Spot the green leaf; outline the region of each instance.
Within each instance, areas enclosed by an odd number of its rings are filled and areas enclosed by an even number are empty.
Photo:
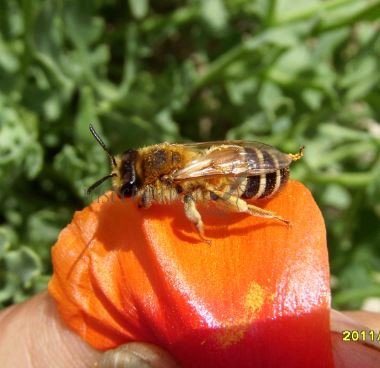
[[[100,37],[103,27],[103,22],[100,18],[96,18],[92,16],[94,9],[94,2],[90,1],[67,1],[63,3],[62,11],[63,9],[63,20],[64,30],[72,41],[79,47],[84,47],[91,44]]]
[[[25,174],[27,178],[31,179],[37,176],[42,168],[42,157],[43,153],[41,147],[37,141],[37,128],[34,120],[34,116],[27,114],[22,114],[18,115],[17,112],[10,108],[4,107],[0,112],[0,119],[2,122],[0,129],[0,174],[7,179],[4,183],[10,183],[11,178],[15,179],[18,175]],[[13,166],[13,175],[7,175],[6,173]]]
[[[275,114],[278,109],[282,107],[292,107],[292,103],[289,99],[284,96],[280,88],[276,84],[269,82],[264,82],[258,96],[258,101],[261,107],[274,119]]]
[[[5,264],[8,272],[9,272],[17,277],[17,281],[24,287],[30,287],[34,278],[40,274],[42,270],[42,267],[39,256],[29,248],[25,247],[21,247],[20,249],[8,252],[7,253],[4,258]]]
[[[20,65],[19,61],[16,54],[11,49],[10,45],[6,44],[2,39],[1,34],[0,37],[0,67],[7,73],[14,73],[19,69]]]
[[[304,45],[297,45],[299,46],[293,47],[286,52],[282,54],[277,63],[276,62],[276,67],[285,72],[291,75],[300,73],[303,71],[308,69],[312,63],[311,55],[309,49]]]
[[[228,15],[225,8],[222,0],[209,0],[200,2],[201,8],[201,13],[204,20],[210,27],[216,31],[219,31],[225,28],[228,19]]]
[[[139,19],[143,18],[147,15],[149,8],[149,4],[148,0],[129,0],[129,4],[132,15],[137,19]]]
[[[79,111],[75,123],[75,135],[78,142],[89,143],[89,144],[93,143],[93,138],[89,130],[89,124],[92,124],[96,126],[98,120],[96,112],[94,95],[91,88],[88,86],[81,89],[79,105]]]
[[[12,228],[4,226],[0,226],[0,259],[2,259],[10,248],[12,243],[15,243],[17,239],[12,229]]]
[[[323,94],[319,91],[311,89],[305,89],[302,94],[302,96],[304,101],[308,106],[311,110],[317,110],[321,107],[323,96]]]
[[[340,186],[336,185],[329,185],[323,195],[322,199],[325,205],[336,209],[343,210],[347,209],[350,206],[351,202],[351,196],[348,191]]]
[[[33,214],[33,216],[28,219],[27,228],[30,242],[35,244],[46,249],[47,252],[50,253],[50,246],[56,241],[61,228],[63,226],[68,222],[70,218],[70,214],[64,211],[60,210],[60,211],[48,209],[43,209]]]

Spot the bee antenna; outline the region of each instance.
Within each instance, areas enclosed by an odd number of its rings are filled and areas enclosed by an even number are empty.
[[[111,153],[108,148],[100,137],[99,135],[91,124],[89,125],[89,129],[91,133],[99,144],[108,155],[110,157],[113,168],[117,166],[115,158]]]
[[[88,196],[96,187],[97,187],[103,183],[105,181],[110,178],[117,176],[117,174],[116,173],[112,173],[105,176],[98,180],[89,187],[86,192]]]

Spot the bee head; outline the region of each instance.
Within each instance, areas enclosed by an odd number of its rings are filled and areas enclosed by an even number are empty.
[[[118,176],[121,184],[117,190],[117,194],[122,198],[135,196],[139,188],[139,181],[136,175],[135,165],[138,154],[137,150],[130,149],[126,151],[122,154],[120,163],[119,164],[119,169]]]

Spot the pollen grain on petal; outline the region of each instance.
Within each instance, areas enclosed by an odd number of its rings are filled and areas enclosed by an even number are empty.
[[[271,296],[269,292],[255,281],[253,281],[250,285],[247,293],[245,299],[245,304],[246,312],[252,317],[256,316],[260,311],[266,302]]]

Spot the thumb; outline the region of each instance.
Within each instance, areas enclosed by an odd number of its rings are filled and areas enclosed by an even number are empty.
[[[63,368],[74,367],[83,368],[87,367],[110,368],[121,367],[115,364],[116,360],[120,361],[125,368],[142,367],[160,368],[165,367],[177,367],[167,353],[157,347],[142,343],[131,343],[110,351],[103,354],[91,347],[62,323],[59,316],[54,303],[48,294],[44,292],[23,303],[10,307],[0,313],[0,359],[2,368],[23,367],[27,368],[32,367],[46,368],[50,367]]]
[[[94,364],[99,357],[101,353],[93,349],[70,330],[61,322],[56,309],[54,303],[46,292],[39,294],[25,302],[11,307],[3,311],[0,315],[0,355],[0,359],[3,368],[18,367],[37,367],[45,368],[54,366],[58,368],[73,367],[88,367]]]

